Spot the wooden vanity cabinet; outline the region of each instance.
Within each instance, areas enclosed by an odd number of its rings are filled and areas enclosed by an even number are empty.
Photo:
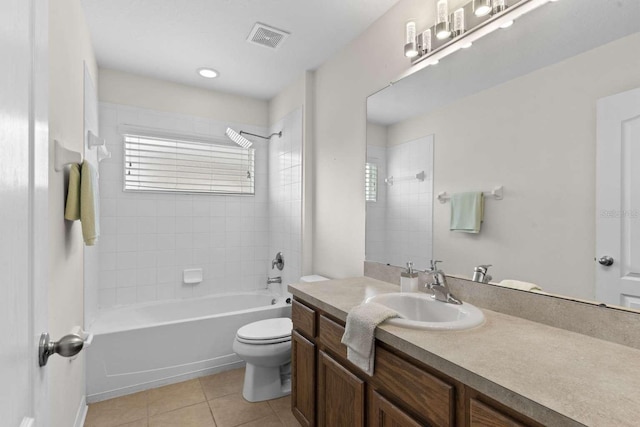
[[[459,382],[380,342],[376,342],[376,355],[374,375],[369,376],[348,361],[346,347],[340,342],[344,331],[344,323],[327,314],[298,300],[294,300],[292,308],[293,327],[292,340],[292,410],[295,417],[303,426],[336,427],[409,427],[426,426],[449,427],[540,427],[541,425],[494,401]]]

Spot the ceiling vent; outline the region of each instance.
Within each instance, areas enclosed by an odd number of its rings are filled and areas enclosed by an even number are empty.
[[[277,49],[290,34],[288,32],[271,27],[261,23],[256,23],[254,26],[247,39],[250,43],[273,49]]]

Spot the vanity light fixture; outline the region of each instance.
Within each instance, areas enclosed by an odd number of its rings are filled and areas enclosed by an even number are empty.
[[[474,15],[478,17],[482,17],[487,15],[492,12],[493,7],[492,6],[492,0],[474,0],[473,7]]]
[[[416,25],[415,21],[411,20],[406,23],[405,32],[405,38],[404,55],[409,58],[413,58],[418,56],[419,52],[417,47],[416,38]]]
[[[212,79],[218,76],[219,74],[216,70],[209,68],[199,68],[197,71],[200,76],[205,78]]]
[[[442,40],[446,39],[450,37],[452,33],[450,27],[448,7],[448,0],[438,0],[437,5],[437,16],[436,29],[435,33],[437,39]]]
[[[465,31],[465,13],[464,8],[460,8],[455,10],[453,14],[453,33],[454,37],[462,35]]]
[[[412,74],[422,68],[437,64],[439,60],[459,50],[471,47],[474,42],[492,32],[502,28],[508,28],[513,25],[515,19],[549,2],[554,2],[559,0],[471,0],[450,14],[448,0],[437,0],[437,20],[434,26],[417,33],[414,20],[409,21],[406,26],[405,55],[410,58],[412,64],[421,64],[421,67],[413,67],[398,78]]]

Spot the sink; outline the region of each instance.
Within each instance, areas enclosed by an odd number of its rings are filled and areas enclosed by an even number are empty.
[[[460,330],[469,329],[481,325],[484,321],[484,316],[481,310],[474,306],[464,302],[460,305],[441,302],[434,299],[431,295],[423,293],[387,293],[366,298],[365,303],[377,303],[397,311],[401,317],[388,319],[385,324],[414,329],[431,330]]]

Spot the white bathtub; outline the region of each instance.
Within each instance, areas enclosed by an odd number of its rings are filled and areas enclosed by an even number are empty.
[[[87,401],[91,403],[159,386],[238,367],[245,365],[233,352],[232,345],[238,328],[248,323],[263,319],[279,317],[291,317],[291,307],[283,298],[264,293],[240,293],[150,304],[102,311],[89,329],[94,335],[93,343],[87,350]]]

